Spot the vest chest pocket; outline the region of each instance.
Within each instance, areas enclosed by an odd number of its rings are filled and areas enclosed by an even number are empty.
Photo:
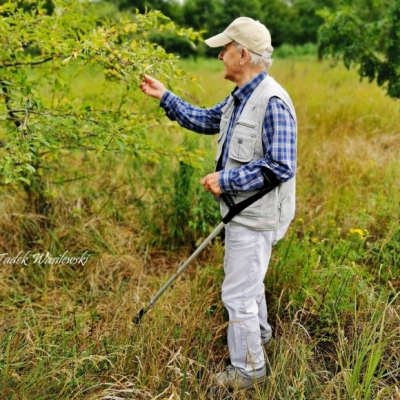
[[[247,121],[239,120],[237,124],[231,139],[230,144],[229,152],[229,156],[233,159],[240,162],[245,163],[252,161],[254,154],[255,150],[257,133],[256,126],[253,122]]]

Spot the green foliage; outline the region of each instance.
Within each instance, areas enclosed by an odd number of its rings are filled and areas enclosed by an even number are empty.
[[[398,293],[391,302],[385,295],[381,296],[376,303],[375,307],[371,310],[370,318],[363,322],[363,326],[362,330],[356,328],[359,323],[357,313],[352,315],[351,324],[353,328],[350,330],[343,325],[338,321],[339,326],[338,333],[338,340],[335,346],[338,362],[341,370],[344,374],[344,384],[347,398],[368,399],[377,397],[375,393],[378,381],[383,380],[387,369],[391,369],[392,359],[392,354],[384,358],[385,352],[390,351],[390,342],[396,341],[395,334],[386,331],[387,319],[391,318],[390,314],[396,303]],[[345,352],[342,351],[344,342],[349,342],[350,337],[349,350]],[[386,308],[382,308],[382,304],[385,304]],[[398,369],[394,374],[398,373]]]
[[[150,34],[148,38],[149,42],[155,43],[159,45],[163,48],[169,53],[173,53],[179,55],[180,57],[187,58],[192,56],[196,57],[198,54],[198,47],[194,45],[194,43],[188,39],[183,37],[180,37],[172,33],[158,32]]]
[[[247,16],[261,21],[267,26],[271,33],[273,46],[278,47],[285,43],[295,45],[310,42],[316,43],[317,37],[317,31],[322,22],[322,18],[316,14],[316,11],[324,7],[334,8],[337,4],[337,0],[326,0],[322,1],[308,0],[297,0],[290,3],[282,0],[273,0],[267,1],[253,0],[244,2],[239,0],[221,0],[217,1],[195,0],[186,0],[183,5],[183,22],[186,26],[190,26],[198,30],[205,29],[209,37],[222,31],[236,18],[242,16]],[[211,50],[207,50],[207,54],[211,54],[215,55],[215,51]]]
[[[273,46],[278,49],[282,44],[296,45],[302,45],[310,42],[315,44],[317,40],[317,32],[324,19],[316,12],[325,7],[334,10],[337,6],[340,0],[297,0],[289,2],[282,0],[271,0],[267,1],[251,0],[244,2],[240,0],[186,0],[180,4],[174,0],[165,1],[155,0],[114,0],[122,10],[128,8],[132,9],[137,8],[142,11],[146,8],[151,9],[157,9],[182,26],[190,27],[198,31],[205,31],[208,37],[220,33],[237,17],[246,16],[259,20],[267,26],[271,33]],[[197,53],[215,57],[219,50],[207,47],[200,42],[196,50],[192,49],[188,54],[187,47],[183,42],[181,47],[176,46],[169,36],[162,40],[163,33],[157,36],[157,43],[166,43],[166,48],[183,57]]]
[[[342,59],[348,69],[353,65],[358,66],[359,77],[366,78],[370,81],[376,80],[378,85],[386,87],[387,94],[394,98],[400,98],[400,0],[393,0],[383,12],[377,15],[373,22],[366,22],[363,17],[363,13],[357,8],[350,5],[342,6],[336,13],[326,10],[320,13],[325,22],[319,31],[319,42],[321,54],[328,54],[333,56],[336,61]]]
[[[161,0],[114,0],[113,2],[117,4],[120,9],[129,9],[133,10],[137,9],[140,13],[144,13],[150,10],[156,10],[160,11],[165,15],[172,19],[176,22],[180,22],[179,19],[180,10],[181,10],[180,2],[176,0],[167,0],[169,1]]]
[[[292,59],[297,57],[301,57],[308,56],[314,59],[316,58],[318,49],[316,44],[312,43],[306,43],[302,45],[294,45],[284,44],[274,51],[273,57],[277,59],[285,59],[289,58]]]
[[[400,227],[394,226],[388,231],[388,235],[385,238],[370,244],[370,255],[368,260],[372,270],[377,279],[380,284],[398,289],[400,286]]]
[[[150,205],[145,203],[142,210],[143,221],[149,227],[154,238],[154,242],[159,246],[171,249],[182,246],[193,248],[197,247],[210,233],[210,226],[216,226],[220,221],[220,213],[218,205],[213,196],[199,184],[201,178],[211,171],[209,165],[201,167],[190,159],[180,157],[176,164],[167,161],[156,168],[157,171],[147,184],[150,191],[156,193]],[[197,137],[189,139],[185,138],[184,145],[185,151],[196,154],[195,146],[198,142]]]
[[[303,318],[307,319],[307,323],[310,328],[315,324],[314,329],[330,332],[335,314],[341,315],[351,309],[355,297],[364,292],[372,278],[361,266],[366,255],[366,242],[365,233],[360,229],[352,229],[344,236],[339,229],[335,229],[335,224],[333,220],[330,225],[328,237],[320,237],[313,227],[307,229],[300,217],[292,228],[287,239],[278,244],[277,264],[271,266],[271,270],[268,280],[272,292],[281,292],[285,286],[286,301],[292,304],[295,310],[302,308]]]
[[[179,29],[158,11],[152,11],[144,15],[137,13],[130,18],[116,22],[101,20],[97,17],[94,8],[87,2],[59,0],[54,2],[54,11],[49,15],[44,3],[36,3],[33,9],[19,8],[14,2],[6,2],[0,8],[4,16],[0,21],[0,37],[4,38],[0,44],[0,129],[1,148],[0,174],[6,183],[21,182],[43,195],[42,178],[46,170],[57,168],[57,160],[61,152],[76,151],[93,151],[99,153],[110,151],[143,154],[152,151],[142,138],[148,124],[146,115],[139,115],[139,107],[131,104],[130,100],[145,72],[161,76],[168,82],[183,73],[175,66],[175,56],[166,53],[160,46],[147,42],[148,32],[157,31],[172,33],[193,40],[199,36],[191,30]],[[79,91],[71,95],[82,76],[86,79],[100,75],[104,75],[103,93],[86,97],[79,96]],[[121,88],[118,98],[107,98],[112,86]]]
[[[192,178],[194,172],[194,168],[190,164],[180,161],[178,170],[176,171],[174,179],[174,192],[171,204],[172,216],[169,224],[171,237],[177,239],[181,244],[185,243],[187,239],[184,232],[187,230],[191,206],[191,198],[190,198]]]
[[[273,3],[267,2],[268,6],[266,10],[264,19],[271,28],[271,33],[273,41],[278,47],[282,44],[301,45],[308,43],[316,43],[318,29],[324,20],[318,15],[318,11],[324,8],[331,10],[335,10],[340,0],[295,0],[290,5],[284,1],[284,6],[278,4],[283,2],[275,1]]]

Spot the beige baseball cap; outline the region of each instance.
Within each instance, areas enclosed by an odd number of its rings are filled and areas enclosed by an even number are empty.
[[[271,46],[271,38],[270,33],[266,27],[260,22],[248,17],[239,17],[232,22],[223,32],[204,41],[209,47],[222,47],[233,41],[241,45],[255,53],[263,56],[264,51]]]

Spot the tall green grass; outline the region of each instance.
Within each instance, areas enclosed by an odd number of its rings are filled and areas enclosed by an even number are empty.
[[[63,183],[56,171],[47,175],[47,190],[52,206],[50,215],[42,216],[25,212],[23,195],[17,187],[0,187],[0,253],[37,252],[55,256],[67,251],[73,254],[91,253],[86,265],[1,263],[0,276],[0,399],[181,399],[303,399],[400,399],[400,381],[399,226],[400,204],[398,104],[373,85],[359,81],[356,72],[309,60],[277,59],[270,73],[290,92],[296,107],[299,123],[297,191],[297,214],[286,237],[276,245],[265,282],[274,337],[264,351],[270,368],[268,381],[254,389],[233,393],[211,390],[211,374],[225,366],[227,317],[219,298],[222,279],[223,236],[213,241],[154,306],[139,326],[131,326],[131,320],[220,220],[217,204],[198,182],[214,166],[215,138],[187,132],[165,118],[156,101],[135,93],[125,114],[149,120],[146,136],[142,138],[157,149],[146,157],[62,154],[58,162],[68,173]],[[221,101],[234,87],[224,80],[220,61],[201,60],[181,62],[188,73],[173,89],[187,100],[206,107]],[[103,77],[89,80],[82,74],[79,91],[71,89],[71,97],[98,95]],[[106,93],[112,102],[115,86]]]

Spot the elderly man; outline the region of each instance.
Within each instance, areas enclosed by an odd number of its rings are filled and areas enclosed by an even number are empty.
[[[170,119],[175,120],[182,126],[198,133],[209,134],[219,133],[215,172],[209,174],[200,181],[205,189],[216,195],[228,192],[238,203],[255,193],[264,183],[263,168],[274,175],[280,184],[272,191],[237,215],[225,227],[225,249],[224,268],[225,276],[222,286],[222,300],[229,314],[228,337],[228,346],[231,364],[214,376],[220,386],[239,388],[247,388],[263,380],[266,372],[263,345],[271,338],[272,332],[267,320],[267,308],[263,281],[267,270],[273,245],[283,237],[294,215],[295,207],[295,182],[297,127],[295,110],[288,94],[268,73],[272,60],[271,36],[267,28],[258,21],[245,17],[240,17],[235,20],[221,33],[204,41],[211,47],[223,47],[218,57],[225,64],[225,78],[235,83],[236,87],[226,99],[209,109],[198,108],[186,102],[167,90],[162,83],[146,75],[140,86],[145,94],[161,100],[160,104]],[[227,206],[220,200],[221,215],[227,214]]]

